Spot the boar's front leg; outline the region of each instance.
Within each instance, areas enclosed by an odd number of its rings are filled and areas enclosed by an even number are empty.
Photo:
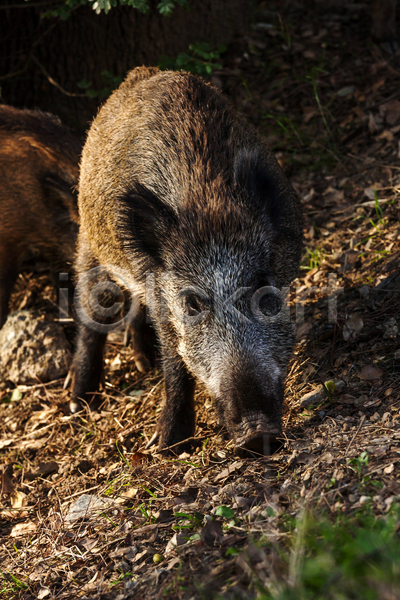
[[[158,422],[157,429],[159,437],[159,449],[168,448],[194,435],[195,427],[194,396],[195,381],[187,371],[181,357],[171,349],[166,352],[163,347],[163,356],[166,400]],[[179,446],[179,450],[182,451],[184,447]],[[178,447],[172,449],[177,453]]]
[[[72,371],[72,390],[70,404],[70,409],[73,413],[79,411],[82,407],[82,401],[88,402],[93,410],[98,408],[99,402],[94,394],[98,390],[103,370],[103,352],[107,336],[94,331],[80,323],[78,333],[77,345],[71,369]]]
[[[101,324],[107,321],[94,313],[89,298],[89,279],[87,284],[83,284],[86,274],[99,265],[90,250],[85,237],[81,235],[79,241],[78,257],[75,265],[78,277],[78,285],[76,291],[79,309],[78,313],[79,325],[75,352],[71,368],[72,380],[72,388],[70,404],[70,412],[76,412],[82,408],[82,401],[89,403],[94,410],[99,407],[94,394],[98,390],[103,370],[103,355],[104,347],[108,334],[101,331],[101,327],[97,328],[96,323]],[[99,298],[99,303],[103,299]]]

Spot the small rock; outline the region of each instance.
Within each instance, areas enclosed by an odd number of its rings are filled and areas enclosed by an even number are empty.
[[[242,496],[234,496],[234,501],[233,508],[246,509],[250,508],[253,503],[254,499],[241,497]]]
[[[245,493],[250,489],[251,489],[252,485],[248,483],[238,483],[232,482],[222,487],[219,491],[218,495],[224,494],[232,498],[235,496],[238,496]]]
[[[393,495],[387,498],[386,498],[384,502],[387,508],[388,509],[389,509],[391,505],[397,498],[397,496]]]
[[[325,397],[325,392],[322,385],[319,385],[317,388],[307,393],[300,398],[299,403],[301,407],[304,407],[321,402]]]
[[[322,385],[320,385],[312,391],[302,396],[299,401],[299,405],[302,407],[305,407],[320,403],[326,398],[326,394],[324,389]],[[341,380],[336,380],[331,382],[331,390],[332,388],[332,383],[335,387],[335,391],[338,392],[342,391],[345,387],[345,382]]]
[[[395,318],[391,318],[383,324],[384,331],[383,338],[386,339],[393,339],[397,337],[398,333],[398,326]]]
[[[361,297],[365,299],[367,299],[369,295],[370,291],[370,290],[369,286],[365,285],[361,286],[363,287],[358,288],[358,291]]]
[[[344,324],[343,329],[343,337],[345,341],[356,338],[363,328],[364,324],[362,318],[358,313],[354,313],[347,318]]]
[[[364,394],[364,395],[359,396],[356,400],[355,403],[357,406],[362,405],[368,401],[368,396]]]
[[[70,508],[65,518],[66,521],[73,522],[81,518],[92,516],[94,513],[97,514],[115,503],[110,499],[106,499],[93,495],[83,494]]]
[[[71,357],[69,344],[62,328],[58,323],[45,320],[35,311],[24,310],[15,312],[9,315],[7,320],[0,332],[0,383],[10,381],[16,385],[21,384],[35,384],[39,381],[43,383],[64,377],[68,371]]]

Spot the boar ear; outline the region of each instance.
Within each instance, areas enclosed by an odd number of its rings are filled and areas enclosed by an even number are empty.
[[[122,243],[126,249],[138,252],[146,259],[147,267],[151,267],[151,262],[162,265],[162,252],[164,239],[176,225],[177,220],[175,214],[171,208],[160,200],[151,190],[137,183],[134,187],[120,198],[119,228],[122,235]]]
[[[43,197],[47,200],[47,208],[52,216],[52,222],[56,223],[61,226],[65,226],[72,222],[77,224],[79,219],[78,214],[77,191],[76,186],[74,186],[55,174],[47,173],[42,180]]]
[[[271,155],[269,163],[257,150],[241,149],[235,158],[234,171],[235,184],[243,190],[246,195],[267,218],[275,230],[278,229],[283,215],[285,202],[286,187],[282,178],[279,174],[279,167],[275,160]]]

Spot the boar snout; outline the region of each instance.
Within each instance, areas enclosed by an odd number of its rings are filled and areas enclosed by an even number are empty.
[[[264,455],[270,455],[280,447],[278,439],[281,433],[281,416],[283,400],[283,386],[279,376],[275,381],[267,371],[257,376],[249,364],[243,363],[244,371],[236,372],[221,387],[221,393],[217,398],[217,405],[221,419],[225,424],[235,444],[235,449],[237,454],[247,455],[251,452]]]
[[[268,456],[277,451],[282,445],[278,438],[281,436],[281,430],[279,426],[274,426],[268,418],[263,413],[257,414],[244,415],[236,430],[235,441],[235,452],[240,456],[247,456],[252,453]]]

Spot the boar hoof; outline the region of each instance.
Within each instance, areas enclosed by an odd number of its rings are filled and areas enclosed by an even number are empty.
[[[246,457],[257,455],[262,455],[269,456],[279,450],[282,445],[275,435],[271,435],[266,433],[256,432],[254,434],[249,436],[247,439],[236,445],[235,451],[239,456]]]
[[[75,413],[80,412],[83,408],[82,403],[77,399],[71,399],[69,403],[69,406],[70,412],[74,414]]]
[[[78,398],[74,398],[70,400],[69,405],[70,412],[73,414],[77,413],[87,408],[91,411],[95,411],[98,410],[102,402],[102,400],[100,396],[93,395],[89,402],[84,402]]]
[[[151,363],[147,358],[142,355],[140,356],[134,357],[134,360],[136,368],[140,373],[146,373],[151,370],[152,365],[151,364]]]

